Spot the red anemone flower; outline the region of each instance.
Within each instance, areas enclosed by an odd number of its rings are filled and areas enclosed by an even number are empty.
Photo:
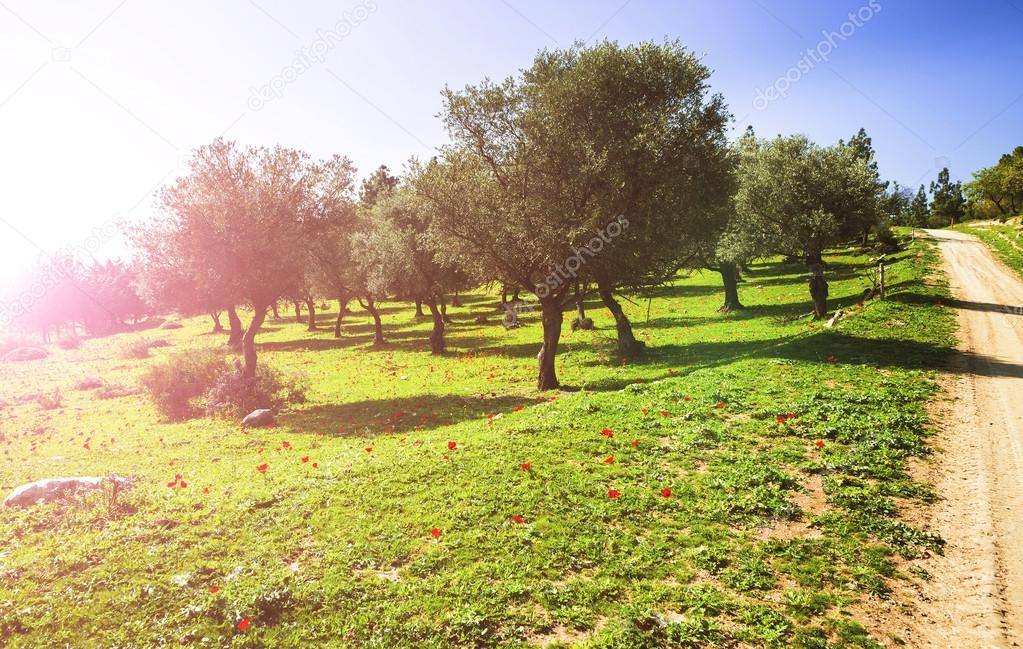
[[[606,464],[610,464],[614,462],[614,456],[612,453],[612,455],[604,459],[604,463]]]
[[[824,447],[825,444],[823,440],[817,440],[815,443],[815,447],[819,449]]]
[[[447,444],[449,450],[454,450],[457,446],[457,442],[453,441],[448,441]]]
[[[523,517],[518,515],[515,515],[511,517],[512,521],[518,524],[523,524],[526,522],[524,518]]]
[[[613,489],[607,492],[608,497],[611,499],[616,499],[620,497],[621,493],[619,490]]]
[[[261,472],[265,472],[268,468],[268,463],[265,463],[261,464],[256,467],[257,471]]]
[[[520,468],[524,471],[528,471],[527,472],[531,470],[531,464],[529,463],[522,463]]]
[[[660,493],[661,493],[662,497],[666,498],[670,498],[672,495],[672,490],[669,488],[663,488]]]
[[[609,428],[605,428],[601,431],[601,435],[609,438],[613,438],[614,434],[613,430]]]
[[[251,626],[251,622],[246,618],[244,618],[238,622],[237,626],[238,630],[243,631],[247,630]]]
[[[439,537],[442,535],[442,531],[438,528],[432,528],[430,531],[431,535],[435,538]]]

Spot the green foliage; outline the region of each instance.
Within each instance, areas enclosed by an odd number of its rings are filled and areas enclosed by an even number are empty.
[[[973,180],[964,186],[973,210],[985,210],[991,214],[990,206],[994,207],[994,214],[1003,218],[1018,214],[1023,210],[1023,146],[1018,146],[1010,153],[1001,156],[996,165],[979,170],[973,174]]]
[[[246,415],[254,410],[262,408],[278,409],[285,405],[305,403],[307,387],[298,379],[284,376],[278,371],[265,365],[259,365],[254,376],[246,376],[240,367],[219,373],[215,378],[206,395],[206,413],[213,415],[224,415],[238,417]]]
[[[930,226],[935,227],[943,227],[949,225],[954,225],[962,220],[965,216],[966,199],[963,193],[962,183],[958,181],[951,182],[949,170],[946,166],[940,171],[936,181],[931,183],[930,188],[932,199],[930,207]]]
[[[210,349],[182,351],[169,356],[165,362],[149,366],[140,377],[140,383],[147,392],[158,412],[165,418],[173,421],[182,420],[202,412],[205,408],[205,404],[201,402],[214,384],[217,377],[227,371],[227,362],[222,352]]]

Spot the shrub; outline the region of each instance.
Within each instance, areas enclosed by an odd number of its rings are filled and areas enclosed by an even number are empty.
[[[258,408],[270,408],[275,409],[290,403],[301,403],[305,401],[306,386],[294,377],[286,377],[266,365],[257,366],[256,376],[250,378],[244,377],[239,365],[233,369],[222,373],[218,376],[207,397],[207,413],[213,415],[243,416]]]
[[[51,393],[38,395],[36,399],[37,402],[40,407],[45,410],[52,410],[61,407],[63,403],[62,391],[58,388]]]
[[[122,352],[123,357],[129,359],[140,359],[147,358],[150,354],[150,350],[154,348],[162,348],[170,346],[169,342],[163,339],[141,339],[131,341],[123,347]]]
[[[149,394],[159,412],[169,420],[182,420],[202,412],[204,405],[202,401],[220,376],[229,371],[225,358],[221,352],[211,349],[190,350],[171,355],[166,362],[148,368],[140,380],[142,386]]]
[[[71,350],[80,348],[82,344],[81,339],[75,335],[62,338],[57,343],[60,348],[66,350]]]
[[[103,387],[104,383],[99,377],[84,377],[77,382],[76,388],[83,391],[87,390],[91,390]]]
[[[884,224],[873,227],[876,240],[881,247],[887,252],[897,252],[900,248],[899,240],[888,225]]]

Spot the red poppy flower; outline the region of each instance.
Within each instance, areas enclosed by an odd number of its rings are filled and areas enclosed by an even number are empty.
[[[672,490],[669,488],[663,488],[660,493],[661,493],[662,497],[666,498],[670,498],[672,495]]]
[[[187,486],[187,482],[183,480],[181,480],[179,484],[180,488],[186,488]]]
[[[523,524],[527,521],[521,516],[517,515],[513,515],[511,518],[512,521],[518,524]]]
[[[777,423],[781,424],[785,423],[787,419],[787,415],[778,415],[776,418]]]
[[[610,464],[614,462],[614,455],[612,455],[604,459],[604,463],[606,464]]]
[[[613,430],[609,428],[605,428],[601,431],[601,435],[609,438],[613,438],[614,434]]]
[[[630,446],[634,447],[638,447],[640,441],[641,440],[637,439],[630,442]]]
[[[219,586],[214,586],[209,589],[210,594],[216,594],[221,590]]]
[[[528,471],[527,472],[531,470],[531,464],[529,463],[522,463],[520,468],[524,471]]]
[[[373,449],[373,447],[366,447],[365,450],[368,453],[372,453]]]
[[[817,440],[815,443],[815,447],[819,449],[824,447],[825,444],[823,440]]]
[[[661,414],[662,417],[668,417],[670,416],[670,412],[665,410],[662,410],[660,414]]]
[[[209,487],[207,486],[205,487],[203,487],[202,491],[204,494],[208,494],[210,491]]]
[[[290,442],[286,441],[282,441],[282,444],[281,444],[283,448],[289,449],[292,447],[291,446]]]
[[[167,483],[167,487],[170,488],[172,488],[176,486],[177,482],[176,479],[175,481],[169,482]]]
[[[448,441],[447,445],[449,449],[450,450],[454,450],[457,446],[457,442],[453,441]]]
[[[687,402],[691,401],[691,397],[688,395],[687,395],[683,397],[683,401]]]
[[[720,401],[715,404],[715,408],[721,409],[719,408],[724,408],[726,404],[722,401]]]
[[[251,622],[246,618],[244,618],[238,622],[237,626],[238,630],[243,631],[247,630],[251,626]]]
[[[430,531],[431,535],[435,538],[439,537],[442,535],[442,531],[438,528],[432,528]]]
[[[607,492],[608,497],[611,499],[616,499],[620,497],[621,493],[619,490],[613,489]]]
[[[641,410],[642,414],[646,414],[649,412],[649,408],[642,408]]]
[[[786,414],[786,417],[789,419],[794,419],[796,418],[796,414],[790,412]]]
[[[315,462],[311,465],[313,469],[318,468],[318,464],[319,463]]]
[[[513,411],[516,412],[523,410],[523,406],[521,405],[517,406],[516,406]]]
[[[308,456],[303,456],[301,459],[302,464],[303,463],[307,463],[309,461],[309,457]]]
[[[256,467],[257,471],[261,472],[265,472],[268,468],[268,463],[265,463],[261,464]]]

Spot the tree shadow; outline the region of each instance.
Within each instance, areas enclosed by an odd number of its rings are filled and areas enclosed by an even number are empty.
[[[343,437],[360,437],[366,435],[390,434],[397,435],[412,434],[475,419],[485,422],[490,415],[508,414],[538,402],[526,397],[502,396],[492,397],[488,391],[477,396],[425,394],[414,397],[358,401],[349,403],[317,405],[284,413],[279,417],[279,422],[301,433],[321,433],[328,436]]]

